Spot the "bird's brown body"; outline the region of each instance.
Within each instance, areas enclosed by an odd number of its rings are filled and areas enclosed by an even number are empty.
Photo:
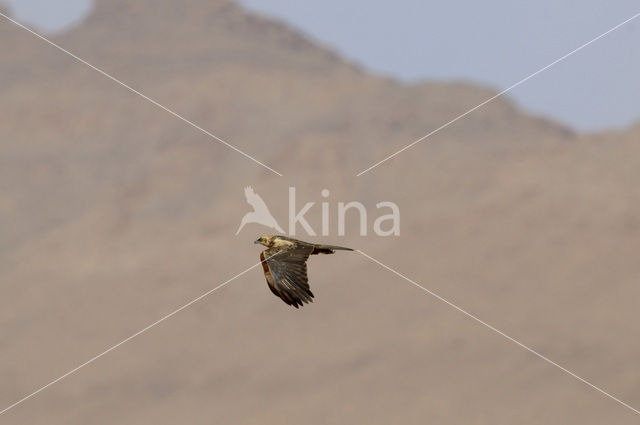
[[[314,296],[309,287],[308,280],[306,262],[310,255],[323,254],[332,254],[337,250],[346,250],[351,251],[353,249],[339,246],[314,244],[282,236],[273,236],[263,235],[254,242],[259,243],[268,248],[260,254],[260,258],[266,280],[271,291],[286,303],[297,308],[305,303],[312,302]]]

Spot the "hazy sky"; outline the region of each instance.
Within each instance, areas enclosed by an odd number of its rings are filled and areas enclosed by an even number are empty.
[[[282,19],[370,70],[410,81],[423,79],[468,80],[503,89],[543,67],[640,11],[639,0],[540,0],[533,2],[506,0],[463,1],[457,0],[397,0],[393,2],[373,2],[365,0],[326,0],[321,2],[296,0],[240,0],[245,6]],[[553,117],[578,129],[591,130],[626,126],[640,118],[640,18],[630,23],[510,92],[510,96],[528,111]],[[82,17],[89,9],[91,0],[3,0],[13,5],[14,14],[22,20],[52,31]]]

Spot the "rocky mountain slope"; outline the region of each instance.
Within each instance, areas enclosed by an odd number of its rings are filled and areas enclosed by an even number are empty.
[[[249,210],[242,189],[251,184],[286,228],[288,187],[296,186],[299,205],[316,202],[307,219],[320,230],[320,190],[330,189],[331,236],[323,239],[359,248],[635,407],[640,406],[640,343],[636,342],[640,239],[640,196],[637,190],[640,128],[598,135],[577,135],[555,123],[528,115],[502,97],[364,176],[355,174],[493,95],[494,91],[463,82],[408,85],[371,75],[282,24],[252,14],[228,1],[98,0],[93,14],[78,26],[54,38],[55,42],[283,173],[275,175],[6,21],[0,21],[0,185],[0,393],[1,409],[256,263],[259,251],[251,242],[267,229],[252,224],[235,236],[242,215]],[[296,312],[271,295],[260,270],[255,269],[186,310],[3,415],[6,423],[342,423],[550,423],[567,424],[634,423],[634,413],[353,252],[313,259],[308,267],[317,302]],[[374,222],[376,201],[395,201],[401,209],[401,237],[358,236],[358,220],[349,216],[346,238],[336,237],[336,203],[355,200],[365,203]]]

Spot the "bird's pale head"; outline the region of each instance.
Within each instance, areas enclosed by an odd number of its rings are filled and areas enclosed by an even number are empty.
[[[253,242],[256,244],[260,244],[266,247],[273,247],[275,243],[275,236],[263,235]]]

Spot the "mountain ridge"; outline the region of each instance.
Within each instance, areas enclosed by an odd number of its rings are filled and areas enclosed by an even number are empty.
[[[357,200],[369,208],[369,231],[377,202],[391,200],[401,207],[400,237],[360,236],[357,214],[346,217],[347,236],[308,236],[298,226],[298,238],[356,247],[631,404],[640,404],[637,367],[640,344],[627,336],[640,332],[637,311],[640,239],[637,129],[594,135],[575,134],[560,124],[528,115],[506,98],[497,99],[363,176],[355,174],[494,95],[497,91],[465,83],[406,84],[369,74],[279,25],[224,1],[157,2],[149,0],[100,0],[89,19],[54,38],[57,43],[284,174],[279,177],[11,24],[0,22],[1,42],[14,47],[0,57],[0,255],[0,327],[2,346],[0,399],[7,406],[260,261],[253,240],[266,229],[252,223],[235,236],[241,217],[249,210],[242,189],[251,184],[286,230],[289,215],[288,188],[296,187],[296,211],[307,202],[315,202],[306,218],[318,230],[324,201],[329,203],[331,232],[337,227],[336,203]],[[309,423],[524,423],[635,423],[624,408],[425,294],[358,254],[313,258],[308,269],[315,302],[295,312],[270,294],[259,267],[8,412],[2,419],[15,424],[208,423]]]

